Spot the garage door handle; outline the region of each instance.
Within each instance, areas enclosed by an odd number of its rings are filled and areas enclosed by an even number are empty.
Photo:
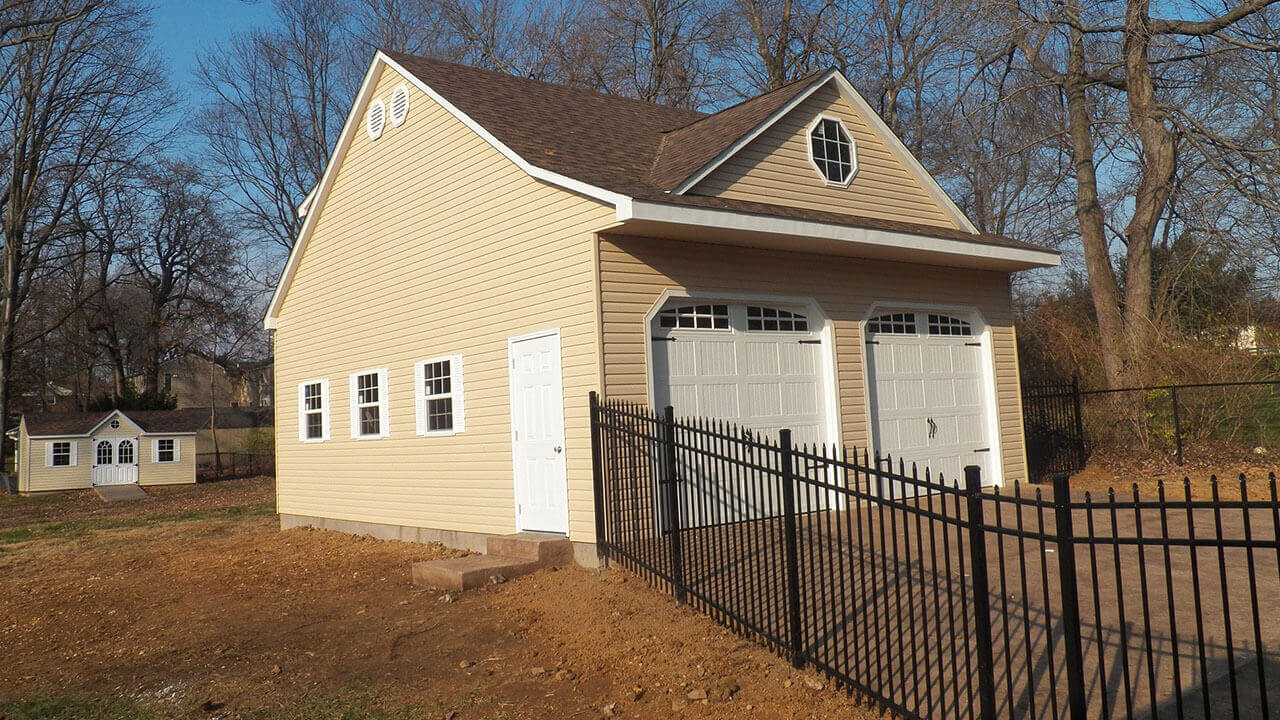
[[[822,341],[819,339],[803,339],[798,341],[801,344],[821,344]]]
[[[655,336],[651,338],[654,341],[658,341],[675,342],[677,338],[671,337],[659,337]]]
[[[562,446],[557,445],[553,448],[554,452],[559,453],[563,452],[562,451]]]
[[[990,451],[990,447],[983,447],[985,448],[979,448],[972,451],[974,452],[988,452]]]

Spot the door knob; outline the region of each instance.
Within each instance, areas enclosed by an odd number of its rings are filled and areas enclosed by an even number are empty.
[[[561,453],[562,451],[562,446],[557,445],[552,449],[557,453]]]

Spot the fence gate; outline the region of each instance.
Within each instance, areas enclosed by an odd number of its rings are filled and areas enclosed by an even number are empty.
[[[1024,431],[1029,475],[1032,480],[1041,480],[1054,473],[1083,470],[1088,459],[1081,407],[1081,394],[1078,378],[1069,383],[1023,385],[1023,399]]]

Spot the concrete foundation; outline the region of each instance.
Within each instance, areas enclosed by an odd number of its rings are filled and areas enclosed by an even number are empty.
[[[501,535],[394,525],[281,513],[279,517],[281,530],[297,527],[310,527],[389,540],[423,543],[439,543],[448,547],[476,553],[486,553],[489,539],[503,537]],[[572,542],[573,563],[586,568],[598,568],[599,562],[595,543]]]

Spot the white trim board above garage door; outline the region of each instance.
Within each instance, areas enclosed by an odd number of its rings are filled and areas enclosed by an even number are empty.
[[[927,467],[935,478],[940,472],[949,481],[961,481],[963,466],[979,465],[984,485],[999,484],[1003,476],[990,330],[979,311],[970,307],[874,303],[863,325],[866,358],[868,416],[875,453],[916,465],[922,475]]]
[[[778,429],[790,428],[797,443],[838,443],[839,431],[830,321],[812,299],[667,291],[645,317],[647,376],[650,402],[657,409],[671,403],[678,415],[722,419],[775,440]],[[690,312],[674,313],[684,307]]]

